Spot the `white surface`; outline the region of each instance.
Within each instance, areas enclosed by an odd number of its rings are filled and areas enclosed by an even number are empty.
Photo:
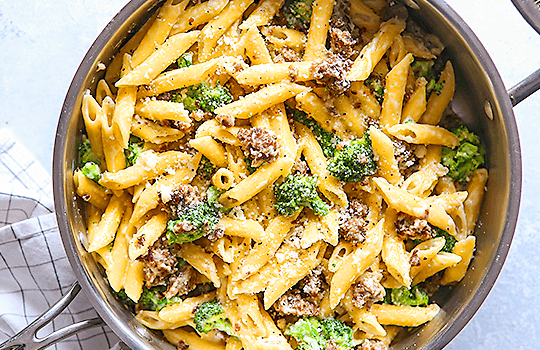
[[[126,2],[122,0],[18,0],[14,1],[0,0],[0,127],[10,127],[15,135],[40,161],[46,169],[50,169],[56,125],[66,91],[81,60],[93,41],[112,17]],[[473,319],[446,349],[535,349],[540,347],[540,304],[537,300],[540,283],[537,273],[540,262],[540,237],[537,233],[540,225],[538,197],[540,193],[540,158],[537,153],[539,123],[537,114],[540,109],[540,92],[523,102],[514,109],[521,137],[524,175],[521,211],[516,234],[507,261],[493,290]],[[505,85],[509,88],[540,67],[540,37],[522,18],[509,0],[447,0],[472,29],[483,43],[499,70]]]

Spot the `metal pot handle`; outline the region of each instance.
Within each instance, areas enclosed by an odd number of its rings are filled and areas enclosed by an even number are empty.
[[[528,97],[533,93],[540,89],[540,69],[539,69],[511,88],[508,92],[512,105],[515,106],[522,101]]]
[[[91,328],[104,325],[104,322],[99,317],[79,322],[65,327],[55,331],[41,338],[37,337],[38,332],[64,310],[78,294],[81,288],[78,282],[74,282],[68,292],[56,303],[48,310],[41,315],[29,325],[7,341],[0,345],[0,350],[39,350],[44,349],[52,345],[81,331]]]

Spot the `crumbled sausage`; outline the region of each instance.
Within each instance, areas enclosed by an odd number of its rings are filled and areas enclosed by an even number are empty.
[[[369,117],[365,117],[363,121],[366,128],[367,129],[368,129],[372,126],[376,128],[379,128],[379,121],[380,120]]]
[[[326,85],[331,93],[336,96],[344,93],[349,90],[351,84],[349,80],[347,80],[346,76],[352,65],[351,61],[339,55],[329,53],[327,57],[323,59],[318,59],[314,61],[310,69],[318,84]]]
[[[333,339],[332,339],[328,341],[325,346],[325,350],[339,350],[341,349]]]
[[[169,299],[177,295],[183,295],[187,294],[193,290],[196,286],[193,280],[195,273],[194,269],[190,265],[186,264],[179,264],[177,272],[169,278],[168,288],[164,294],[165,297]]]
[[[167,101],[171,101],[173,98],[177,93],[178,92],[174,90],[172,91],[165,92],[156,96],[156,99],[159,100]],[[150,87],[146,85],[143,85],[142,87],[143,89],[150,90]]]
[[[176,349],[179,350],[185,350],[189,349],[189,345],[182,340],[180,340],[177,345]]]
[[[415,239],[426,240],[432,238],[434,235],[434,231],[433,229],[426,220],[413,217],[403,213],[400,213],[397,218],[395,225],[398,235],[402,239]]]
[[[220,226],[217,226],[205,237],[212,242],[214,242],[223,237],[224,233],[224,228]]]
[[[356,26],[354,25],[350,16],[350,6],[351,8],[350,0],[336,0],[330,23],[332,27],[351,32],[355,30]],[[354,33],[354,37],[359,37],[358,33]]]
[[[310,301],[304,298],[297,290],[293,289],[288,291],[284,294],[275,302],[273,306],[276,312],[281,315],[308,316],[315,316],[319,314],[319,309],[315,303]]]
[[[415,44],[419,46],[424,46],[431,54],[435,56],[439,56],[445,47],[439,39],[438,37],[432,34],[426,34],[414,21],[410,20],[411,21],[407,21],[407,28],[403,35],[404,37],[408,37],[414,40]]]
[[[418,170],[418,160],[411,145],[398,139],[393,139],[392,143],[395,157],[398,163],[398,167],[401,174],[406,178],[416,171]]]
[[[325,292],[329,288],[324,278],[323,269],[324,268],[320,265],[314,269],[305,277],[300,281],[298,285],[301,291],[309,296],[313,298],[322,298]]]
[[[291,173],[298,173],[304,175],[308,174],[310,170],[305,160],[301,159],[298,159],[294,164],[291,170]]]
[[[156,124],[158,124],[165,127],[168,127],[184,131],[184,132],[188,132],[192,126],[192,125],[193,124],[180,121],[170,120],[164,120],[160,121],[156,121]]]
[[[330,27],[330,35],[331,51],[335,54],[337,54],[345,58],[350,58],[355,52],[354,47],[358,42],[354,39],[349,31],[344,30],[334,27]]]
[[[276,63],[294,62],[298,62],[301,61],[301,57],[297,52],[292,49],[288,47],[284,46],[278,51],[276,51],[276,55],[273,60]]]
[[[219,115],[218,114],[217,119],[223,126],[228,127],[233,127],[235,124],[235,119],[233,116],[226,114],[222,114],[224,115]]]
[[[169,276],[177,271],[177,265],[178,263],[175,254],[171,253],[171,248],[160,238],[148,251],[148,253],[138,259],[143,262],[143,269],[144,279],[146,282],[146,287],[150,288],[154,286],[167,284]]]
[[[359,281],[352,286],[353,290],[353,304],[359,308],[366,307],[368,310],[375,302],[383,300],[385,295],[385,290],[380,283],[380,281],[382,278],[382,274],[375,272],[366,272],[360,277]]]
[[[196,187],[186,184],[180,184],[174,189],[162,187],[159,192],[161,201],[165,206],[168,213],[174,218],[178,218],[184,215],[189,210],[195,206],[201,201]],[[183,231],[190,231],[187,228]]]
[[[360,348],[358,349],[361,350],[387,350],[388,348],[384,342],[380,340],[376,339],[365,339],[362,343]]]
[[[194,121],[202,122],[206,121],[212,118],[213,118],[213,114],[209,112],[206,112],[202,110],[198,109],[197,109],[190,113],[190,118],[196,120]]]
[[[369,209],[366,204],[357,199],[353,199],[349,201],[349,205],[346,210],[342,211],[340,219],[339,232],[343,239],[355,244],[361,243],[365,240],[367,228],[367,216],[369,213]]]
[[[420,266],[421,262],[420,258],[418,255],[418,250],[416,249],[414,249],[411,254],[410,259],[410,265],[413,267]]]
[[[274,133],[263,128],[254,127],[252,128],[243,128],[239,130],[237,136],[241,144],[241,146],[244,152],[252,161],[252,167],[259,167],[264,162],[269,163],[273,162],[279,155],[279,143],[275,134]]]

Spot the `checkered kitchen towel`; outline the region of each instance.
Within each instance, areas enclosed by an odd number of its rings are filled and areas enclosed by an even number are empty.
[[[16,141],[7,129],[0,129],[0,344],[18,332],[49,308],[65,294],[75,280],[70,264],[65,254],[56,222],[53,205],[51,176],[47,172],[21,144]],[[118,343],[118,338],[108,327],[104,326],[84,331],[50,348],[53,349],[90,349],[94,350],[107,349]],[[84,294],[80,293],[65,311],[39,333],[42,336],[76,322],[96,317],[96,311],[86,302]]]

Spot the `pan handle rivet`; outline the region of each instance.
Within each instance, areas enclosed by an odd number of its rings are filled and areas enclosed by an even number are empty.
[[[493,110],[491,104],[488,100],[485,100],[484,106],[484,110],[487,116],[490,120],[492,120],[494,119]]]

